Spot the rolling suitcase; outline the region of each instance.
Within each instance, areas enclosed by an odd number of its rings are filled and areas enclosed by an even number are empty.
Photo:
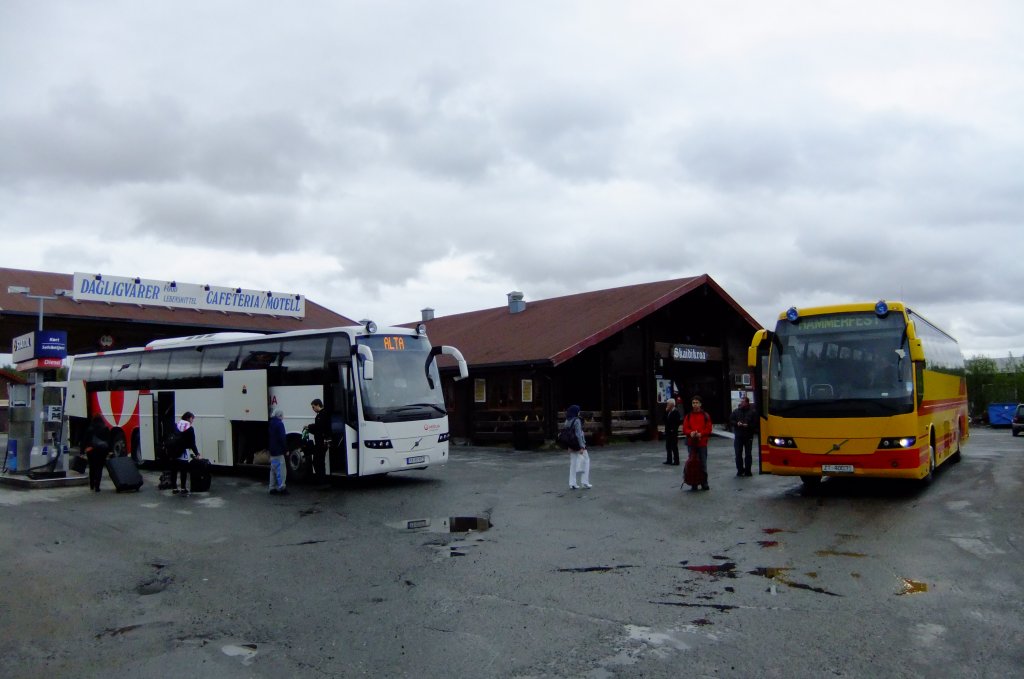
[[[191,460],[189,467],[190,487],[190,492],[207,492],[210,488],[212,479],[210,469],[210,461],[203,459]]]
[[[87,459],[84,455],[77,455],[72,457],[71,458],[69,464],[70,469],[78,473],[86,473],[88,464]]]
[[[138,491],[143,484],[143,479],[133,459],[127,456],[109,458],[106,462],[106,468],[111,481],[117,492],[128,491]]]
[[[702,470],[700,460],[696,452],[691,451],[689,454],[684,466],[683,485],[690,485],[691,489],[695,489],[704,483],[703,471]]]

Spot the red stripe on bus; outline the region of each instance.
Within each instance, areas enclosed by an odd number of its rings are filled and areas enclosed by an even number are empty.
[[[763,451],[764,461],[779,467],[796,467],[800,468],[817,467],[823,464],[849,464],[858,469],[912,469],[917,468],[928,462],[927,449],[915,448],[900,450],[878,450],[870,454],[858,455],[826,455],[803,453],[793,449],[769,447]],[[894,460],[898,463],[893,465]]]
[[[956,398],[930,400],[922,402],[918,409],[919,414],[931,413],[936,411],[966,407],[966,398],[954,397]]]

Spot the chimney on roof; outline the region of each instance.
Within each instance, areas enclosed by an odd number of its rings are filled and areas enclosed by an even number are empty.
[[[430,308],[425,308],[421,310],[421,321],[425,322],[434,320],[434,309]]]
[[[508,298],[509,313],[514,314],[524,312],[526,305],[524,299],[524,293],[517,291],[513,291],[507,294]]]

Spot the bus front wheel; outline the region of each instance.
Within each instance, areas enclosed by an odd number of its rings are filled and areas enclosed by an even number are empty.
[[[929,447],[929,469],[927,475],[920,480],[921,486],[928,486],[933,481],[935,469],[935,451],[934,440]]]

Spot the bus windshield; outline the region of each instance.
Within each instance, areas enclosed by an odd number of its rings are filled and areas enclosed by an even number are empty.
[[[432,347],[426,337],[411,335],[374,335],[357,338],[357,343],[366,345],[372,350],[374,359],[374,372],[372,380],[360,380],[364,419],[370,421],[390,422],[442,418],[447,414],[435,360],[425,367]],[[432,379],[433,387],[427,377],[427,369]]]
[[[850,312],[805,317],[794,323],[784,320],[778,322],[773,340],[770,360],[768,413],[790,417],[882,417],[913,412],[914,407],[912,371],[905,316],[893,312],[882,318],[871,312]]]

